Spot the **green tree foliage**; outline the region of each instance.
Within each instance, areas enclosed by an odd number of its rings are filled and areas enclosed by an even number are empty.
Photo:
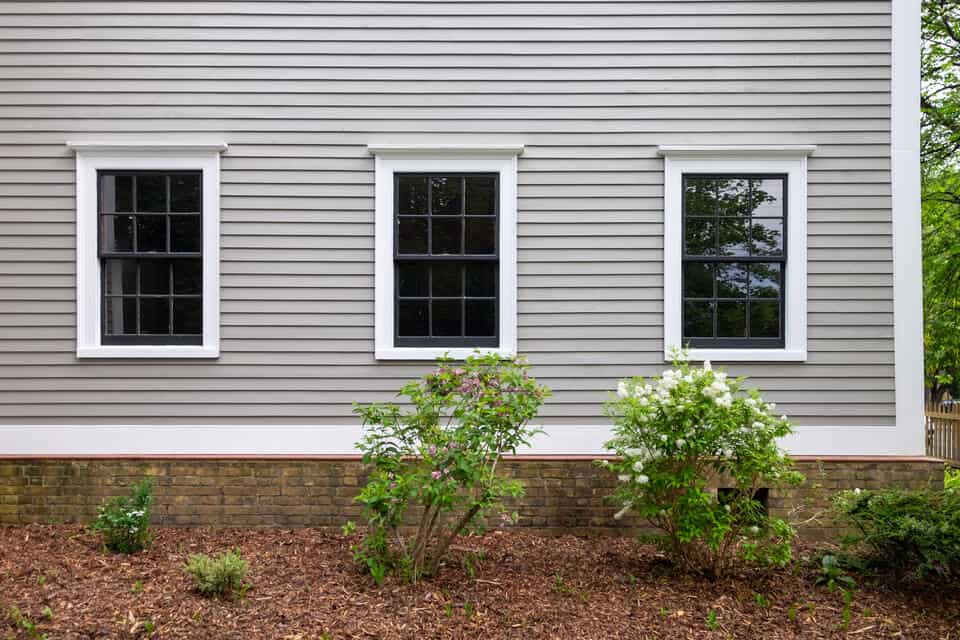
[[[923,245],[926,379],[931,399],[938,402],[948,395],[960,398],[960,166],[956,161],[960,143],[960,0],[926,0],[924,4],[922,65],[923,85],[921,100],[922,113]]]

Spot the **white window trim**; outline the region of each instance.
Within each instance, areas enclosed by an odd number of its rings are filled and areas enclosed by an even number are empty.
[[[785,347],[776,349],[718,348],[698,348],[688,350],[692,360],[740,361],[806,361],[807,353],[807,157],[816,147],[809,145],[781,145],[777,146],[661,146],[658,151],[664,158],[664,356],[668,362],[672,352],[682,345],[682,176],[686,173],[782,173],[788,175],[787,230],[788,254],[785,278]]]
[[[68,142],[66,146],[76,152],[76,179],[77,339],[77,358],[215,358],[219,356],[220,325],[219,320],[219,223],[220,153],[226,149],[226,144],[99,142]],[[105,345],[101,343],[101,282],[98,249],[97,170],[201,170],[203,197],[203,341],[201,345]]]
[[[445,354],[457,359],[465,358],[476,351],[507,356],[516,355],[517,345],[517,157],[524,150],[521,145],[369,145],[368,149],[375,157],[375,356],[379,360],[433,360]],[[499,244],[499,346],[492,348],[395,347],[394,342],[394,243],[393,224],[394,175],[398,172],[495,172],[500,175]]]

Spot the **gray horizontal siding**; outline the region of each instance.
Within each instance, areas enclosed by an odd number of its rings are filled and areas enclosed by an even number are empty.
[[[889,127],[890,4],[876,1],[645,1],[631,2],[135,2],[7,2],[0,4],[0,391],[0,422],[167,423],[352,422],[350,402],[387,400],[403,381],[424,371],[427,365],[373,360],[373,162],[365,150],[369,142],[489,141],[492,135],[520,140],[527,146],[519,164],[519,343],[540,377],[556,391],[542,415],[556,424],[601,423],[600,404],[620,376],[657,373],[662,367],[662,162],[654,152],[659,144],[818,144],[809,164],[809,362],[731,365],[801,424],[890,425],[894,419]],[[231,144],[222,161],[222,357],[217,361],[79,361],[75,358],[74,163],[63,142],[80,134],[211,134]]]

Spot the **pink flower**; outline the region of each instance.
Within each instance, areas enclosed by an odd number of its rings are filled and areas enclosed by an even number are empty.
[[[437,470],[436,470],[431,473],[432,478],[435,480],[439,480],[441,477],[441,471]]]

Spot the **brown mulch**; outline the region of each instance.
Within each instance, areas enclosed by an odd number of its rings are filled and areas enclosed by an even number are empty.
[[[524,638],[600,639],[615,638],[957,638],[960,631],[960,584],[921,588],[907,581],[865,584],[855,593],[846,624],[842,595],[814,585],[814,575],[802,565],[770,574],[756,572],[714,582],[674,573],[652,549],[626,539],[545,538],[509,531],[461,541],[459,556],[481,552],[477,563],[450,563],[436,580],[410,585],[390,580],[379,590],[351,564],[350,538],[316,530],[158,528],[150,550],[131,556],[104,554],[96,538],[79,526],[32,526],[0,528],[0,638],[156,638],[250,638],[302,640],[317,638]],[[189,553],[217,552],[238,547],[250,564],[248,593],[238,600],[207,600],[196,594],[182,567]],[[37,626],[34,634],[15,626],[9,610],[15,605]]]

